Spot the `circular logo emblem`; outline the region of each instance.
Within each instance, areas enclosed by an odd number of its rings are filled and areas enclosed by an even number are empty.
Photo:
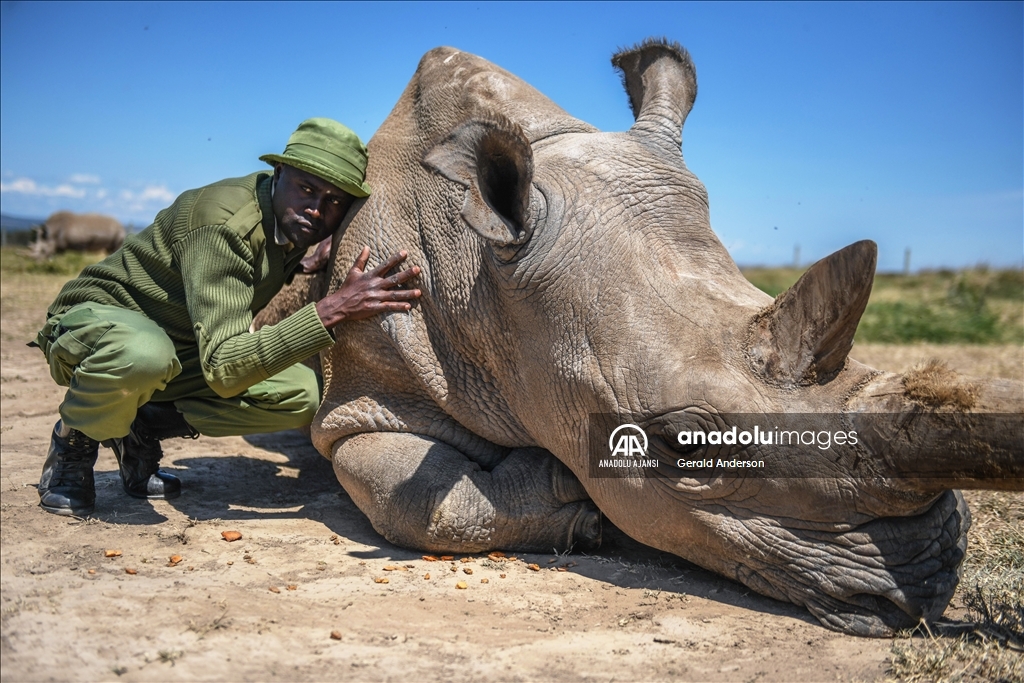
[[[608,447],[612,455],[642,458],[646,457],[648,446],[648,439],[646,434],[639,426],[632,424],[624,424],[613,430],[609,438]]]

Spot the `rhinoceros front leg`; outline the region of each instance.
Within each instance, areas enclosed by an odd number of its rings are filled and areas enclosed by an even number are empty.
[[[378,432],[354,435],[335,443],[332,462],[339,481],[379,533],[396,545],[436,552],[480,552],[494,549],[545,552],[594,547],[600,543],[601,515],[574,474],[546,450],[535,448],[513,449],[492,471],[486,471],[455,448],[431,438],[407,433]]]

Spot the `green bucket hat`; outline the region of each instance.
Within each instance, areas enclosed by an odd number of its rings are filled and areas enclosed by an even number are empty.
[[[284,163],[314,175],[357,197],[370,196],[371,188],[365,181],[368,151],[355,132],[338,122],[327,118],[311,118],[302,122],[289,139],[283,154],[268,154],[259,159],[269,164]]]

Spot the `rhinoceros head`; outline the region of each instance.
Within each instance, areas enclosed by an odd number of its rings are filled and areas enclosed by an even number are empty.
[[[907,390],[906,378],[876,371],[847,357],[870,291],[875,263],[875,244],[861,241],[817,263],[788,291],[773,300],[747,282],[711,229],[707,191],[682,160],[682,127],[696,97],[696,73],[686,50],[664,41],[650,41],[615,55],[636,121],[630,131],[605,133],[571,117],[521,80],[474,56],[442,47],[427,54],[398,105],[370,143],[369,180],[375,192],[351,218],[338,248],[332,286],[337,286],[364,242],[381,256],[403,247],[422,268],[423,299],[413,312],[355,326],[325,360],[326,399],[312,434],[326,455],[338,439],[360,432],[386,430],[422,433],[456,446],[483,464],[507,447],[543,447],[570,468],[605,515],[630,536],[724,574],[764,594],[805,605],[827,626],[873,636],[941,614],[955,587],[969,524],[967,508],[954,486],[1023,487],[1020,433],[978,434],[970,422],[978,412],[1022,413],[1021,383],[970,383],[971,406],[922,401]],[[762,431],[781,415],[826,415],[835,429],[861,434],[857,442],[781,449],[776,442],[712,446],[681,443],[680,432],[743,429],[760,415]],[[658,465],[601,477],[594,470],[594,417],[643,427]],[[707,457],[764,461],[764,467],[740,473],[684,465]],[[939,421],[915,432],[915,415]]]

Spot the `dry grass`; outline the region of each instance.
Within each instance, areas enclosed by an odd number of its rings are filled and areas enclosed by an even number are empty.
[[[1012,683],[1024,680],[1024,655],[994,640],[980,640],[971,635],[966,634],[955,638],[936,638],[932,636],[923,644],[912,641],[901,641],[893,646],[889,670],[890,679],[909,683],[924,682],[930,683],[988,681]]]
[[[0,251],[0,308],[3,312],[2,338],[5,342],[26,343],[32,339],[45,322],[47,308],[57,295],[64,283],[72,277],[83,267],[99,260],[103,254],[73,254],[63,255],[40,265],[24,254],[24,250],[5,248]],[[36,315],[25,315],[25,311],[36,311]]]
[[[891,680],[912,682],[923,681],[947,682],[974,681],[1024,682],[1024,533],[1024,494],[1017,493],[972,491],[965,493],[975,519],[969,535],[970,543],[961,584],[953,601],[960,619],[940,623],[930,631],[922,628],[902,635],[893,644],[889,670]]]
[[[903,382],[907,397],[929,406],[937,408],[950,407],[963,411],[971,409],[976,403],[978,391],[977,386],[966,380],[962,376],[950,369],[946,363],[937,359],[930,359],[915,366],[903,376]]]
[[[1013,379],[1024,381],[1024,344],[977,345],[971,344],[943,344],[925,343],[903,344],[861,343],[857,342],[850,354],[852,358],[880,370],[902,373],[930,359],[938,359],[945,363],[953,370],[969,377],[979,377]]]
[[[970,507],[973,518],[970,540],[971,546],[965,565],[968,570],[980,571],[987,567],[996,567],[1002,570],[1024,572],[1024,493],[988,491],[966,491],[964,495]]]

